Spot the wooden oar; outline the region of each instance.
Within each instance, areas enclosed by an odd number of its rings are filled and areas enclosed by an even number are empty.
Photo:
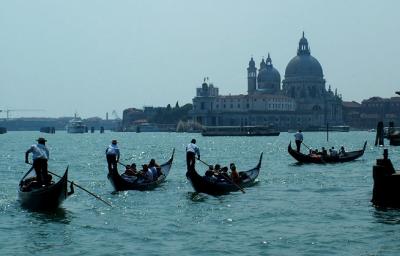
[[[21,177],[20,184],[21,184],[23,180],[24,180],[26,176],[28,176],[30,172],[34,169],[33,164],[32,166],[22,178]]]
[[[241,192],[245,193],[245,190],[231,179],[228,175],[226,175],[218,174],[222,176],[232,184],[238,188]],[[198,159],[196,160],[198,160],[209,167],[210,165],[203,161],[204,160]]]
[[[91,192],[79,185],[75,183],[70,181],[71,180],[66,180],[70,183],[73,183],[73,185],[79,188],[84,191],[93,196],[104,203],[112,207],[112,204],[106,201],[99,196]],[[48,174],[49,173],[60,178],[62,178],[62,176],[60,176],[48,170]],[[28,164],[32,165],[31,163]]]
[[[302,144],[308,149],[311,150],[310,146],[309,148],[302,140]]]
[[[117,163],[125,167],[127,167],[127,165],[122,163],[118,161]]]

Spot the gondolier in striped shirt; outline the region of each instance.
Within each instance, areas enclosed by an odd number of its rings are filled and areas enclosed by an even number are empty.
[[[37,182],[41,185],[47,185],[50,181],[48,177],[48,167],[49,151],[45,145],[46,140],[43,138],[38,138],[37,142],[39,143],[33,145],[26,151],[25,156],[25,163],[29,163],[28,159],[29,155],[29,153],[32,153],[33,163],[33,167],[35,171],[36,175]]]
[[[197,158],[200,159],[200,152],[199,148],[196,144],[196,140],[192,138],[191,143],[188,144],[186,148],[186,152],[187,168],[190,169],[194,169],[195,167],[195,158],[197,154]]]
[[[111,144],[108,146],[105,152],[108,165],[108,168],[109,172],[118,170],[117,169],[117,162],[119,161],[120,155],[120,151],[117,145],[117,140],[112,140]]]

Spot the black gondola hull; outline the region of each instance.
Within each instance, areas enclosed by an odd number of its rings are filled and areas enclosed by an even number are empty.
[[[19,192],[19,199],[21,206],[27,209],[36,211],[45,210],[50,210],[58,208],[67,197],[68,195],[67,187],[68,177],[68,169],[67,169],[61,179],[56,183],[49,186],[25,192],[26,191],[22,191],[22,187],[20,185]]]
[[[230,194],[228,193],[238,191],[242,188],[248,187],[254,185],[255,181],[259,174],[261,166],[262,158],[263,154],[261,153],[259,161],[256,167],[248,171],[238,173],[243,175],[248,178],[243,179],[241,183],[235,185],[230,182],[226,181],[221,181],[207,177],[199,175],[196,170],[192,168],[192,169],[188,168],[186,175],[187,178],[190,182],[195,191],[199,193],[204,193],[216,196],[221,195]]]
[[[325,164],[338,163],[349,162],[357,159],[361,157],[364,153],[366,146],[367,142],[365,142],[362,150],[348,152],[343,156],[335,157],[325,156],[327,157],[319,156],[312,156],[304,154],[300,152],[298,152],[291,147],[291,143],[289,143],[288,149],[288,153],[295,159],[299,162],[302,163],[308,163]]]
[[[109,180],[115,191],[135,190],[144,191],[148,190],[152,190],[159,186],[162,182],[163,183],[168,175],[172,165],[175,150],[174,149],[171,158],[165,163],[161,165],[160,164],[162,175],[155,181],[148,183],[140,183],[127,181],[126,179],[122,178],[118,171],[113,171],[109,172],[107,176]]]

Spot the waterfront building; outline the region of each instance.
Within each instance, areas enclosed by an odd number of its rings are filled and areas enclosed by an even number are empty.
[[[296,56],[291,59],[286,68],[283,82],[278,70],[273,66],[270,53],[265,61],[263,58],[258,69],[253,58],[250,59],[247,71],[247,94],[233,95],[219,95],[218,88],[205,79],[201,87],[196,89],[196,95],[193,99],[193,108],[191,115],[195,121],[205,126],[258,125],[272,125],[282,130],[293,128],[311,129],[324,126],[328,123],[332,125],[343,125],[342,110],[342,101],[337,92],[333,93],[330,87],[326,89],[322,66],[311,54],[308,42],[303,33],[299,43]]]
[[[363,100],[361,104],[354,102],[343,102],[344,110],[344,117],[347,123],[353,127],[367,129],[376,128],[378,122],[383,121],[385,126],[389,126],[389,122],[394,122],[395,126],[400,126],[400,97],[383,98],[375,96],[368,99]]]

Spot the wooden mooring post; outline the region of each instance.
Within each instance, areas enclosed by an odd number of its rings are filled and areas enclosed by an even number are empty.
[[[379,122],[378,122],[376,131],[376,135],[375,146],[384,146],[384,129],[383,122],[381,121]]]

